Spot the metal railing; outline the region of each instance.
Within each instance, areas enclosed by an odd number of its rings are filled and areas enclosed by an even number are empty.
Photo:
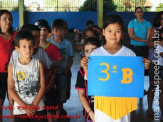
[[[82,1],[84,0],[41,0],[43,1],[37,0],[24,0],[24,3],[27,8],[27,10],[32,11],[78,11],[78,9],[81,5],[82,7],[83,2]]]
[[[24,9],[27,11],[66,11],[68,12],[79,11],[79,8],[83,5],[86,0],[24,0],[24,5],[25,5]],[[119,12],[120,11],[125,12],[123,11],[128,11],[128,12],[136,10],[135,9],[135,7],[140,6],[145,10],[143,11],[150,11],[150,6],[144,6],[147,0],[113,0],[114,4],[115,5],[117,6],[115,11]],[[18,11],[18,0],[0,0],[0,9],[6,9],[10,11]],[[97,6],[95,0],[89,0],[89,3],[88,1],[86,6],[85,4],[85,11],[96,11]],[[163,11],[163,7],[162,8],[161,6],[156,9],[158,11]]]
[[[14,1],[16,0],[0,0],[0,9],[6,9],[10,11],[15,10],[13,9],[18,8],[18,0]]]

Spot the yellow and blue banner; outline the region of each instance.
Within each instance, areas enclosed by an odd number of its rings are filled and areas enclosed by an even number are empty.
[[[128,56],[102,56],[90,56],[90,60],[88,62],[88,95],[93,96],[99,96],[118,97],[143,97],[144,93],[144,66],[143,59],[142,57]]]

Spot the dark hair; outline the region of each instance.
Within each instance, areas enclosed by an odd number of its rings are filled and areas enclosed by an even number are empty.
[[[115,15],[110,15],[105,18],[104,20],[103,29],[105,29],[108,25],[112,24],[117,23],[120,25],[122,30],[124,29],[123,22],[123,21],[119,15],[117,15],[113,14]],[[106,41],[103,37],[102,42],[102,44],[105,45]]]
[[[50,33],[51,31],[51,30],[49,26],[47,21],[44,19],[39,19],[41,20],[37,20],[35,24],[37,26],[41,29],[43,27],[47,28]]]
[[[0,19],[1,17],[4,13],[6,13],[10,15],[12,20],[13,20],[12,14],[7,10],[0,10]],[[11,26],[8,31],[12,36],[13,33],[13,27]],[[0,29],[0,33],[3,34],[1,30],[1,26]]]
[[[137,9],[142,9],[143,11],[142,7],[138,6],[140,7],[136,7],[135,9],[135,13]]]
[[[52,22],[52,29],[56,28],[59,29],[64,29],[68,30],[68,26],[67,22],[63,19],[59,18],[55,20]]]
[[[118,23],[121,27],[123,31],[124,26],[123,28],[123,21],[119,15],[117,15],[113,14],[115,15],[110,15],[105,18],[104,20],[103,29],[105,29],[108,25],[116,23]]]
[[[40,27],[39,29],[36,25],[32,24],[26,24],[22,26],[21,31],[28,31],[32,33],[34,31],[40,31]]]
[[[98,47],[102,46],[101,45],[100,40],[98,38],[94,37],[90,37],[86,39],[84,43],[84,47],[89,44],[96,45]]]
[[[101,32],[102,30],[99,26],[95,25],[89,25],[88,27],[92,28],[92,29],[97,31],[98,32],[98,28]],[[98,33],[98,34],[99,34],[100,33]]]
[[[94,22],[92,20],[88,20],[86,23],[86,26],[90,25],[94,25]]]
[[[97,29],[101,29],[99,26],[95,25],[91,25],[91,26],[96,28]]]
[[[161,24],[161,16],[163,15],[163,11],[159,11],[161,12],[158,12],[156,16],[154,17],[153,22],[153,27],[159,27]]]
[[[88,31],[92,31],[96,38],[97,36],[98,38],[98,33],[97,28],[96,28],[92,25],[90,25],[84,30],[83,35],[85,40],[86,32]]]
[[[26,40],[34,42],[33,43],[34,46],[35,44],[35,40],[31,32],[27,31],[20,31],[16,34],[15,41],[14,39],[15,46],[19,47],[19,44],[20,40],[26,39]]]

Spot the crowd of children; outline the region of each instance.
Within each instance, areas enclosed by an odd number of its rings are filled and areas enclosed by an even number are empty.
[[[43,122],[53,122],[58,120],[54,118],[49,119],[45,118],[34,117],[37,115],[58,115],[67,114],[62,105],[70,98],[71,80],[71,71],[70,69],[73,63],[73,48],[71,42],[65,38],[68,28],[67,22],[60,17],[52,22],[51,30],[47,21],[43,19],[39,20],[34,24],[25,24],[17,32],[13,31],[12,24],[12,16],[10,12],[6,10],[0,10],[0,55],[0,105],[2,106],[4,101],[6,92],[8,87],[8,97],[10,106],[14,108],[10,113],[14,116],[13,122],[34,122],[38,121]],[[151,36],[155,32],[150,31],[151,25],[142,18],[143,12],[141,7],[137,7],[135,11],[136,19],[129,23],[129,35],[132,41],[130,49],[121,44],[123,33],[123,22],[120,16],[116,15],[110,15],[105,18],[102,30],[91,21],[87,21],[87,26],[83,33],[83,37],[80,43],[74,47],[76,50],[81,51],[81,67],[78,73],[75,87],[78,91],[79,98],[83,107],[83,115],[87,122],[126,122],[130,122],[130,113],[137,109],[137,98],[110,97],[88,96],[87,91],[87,76],[89,75],[87,72],[89,56],[139,56],[136,52],[143,53],[138,49],[145,49],[147,44],[152,48],[154,47],[154,41]],[[155,48],[159,50],[159,54],[160,78],[160,88],[162,91],[163,69],[163,46],[162,42],[163,36],[163,13],[161,12],[159,28],[160,41]],[[139,23],[143,22],[148,23],[149,27],[143,35],[137,35],[133,32],[139,27]],[[152,86],[150,86],[148,94],[148,102],[149,102],[147,114],[149,115],[153,115],[151,94]],[[147,56],[144,56],[144,64],[146,70],[149,66],[153,66],[147,58]],[[45,110],[43,106],[58,106],[58,109],[54,110]],[[27,118],[18,118],[16,117],[23,114]],[[161,92],[160,97],[160,103],[162,103],[163,97]],[[149,73],[150,76],[153,82],[155,77]],[[163,114],[163,111],[162,104],[160,104],[161,113]],[[136,36],[143,36],[144,40]],[[1,109],[0,114],[1,116],[3,111]],[[150,68],[149,68],[149,71],[154,71]],[[3,122],[1,117],[0,122]],[[150,43],[147,43],[148,39]],[[140,42],[143,45],[139,45]]]

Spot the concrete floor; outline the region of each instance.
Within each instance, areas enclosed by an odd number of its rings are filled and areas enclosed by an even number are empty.
[[[62,122],[81,122],[85,122],[85,121],[82,114],[82,109],[83,109],[78,97],[77,90],[74,89],[76,81],[77,73],[80,67],[80,57],[78,52],[75,52],[74,60],[73,65],[71,69],[72,73],[71,94],[70,100],[67,101],[64,105],[65,110],[67,111],[67,115],[72,115],[74,118],[76,114],[77,115],[81,117],[77,119],[68,119],[70,120],[65,119],[64,121],[62,119]],[[146,116],[147,104],[147,96],[144,96],[143,99],[139,99],[138,103],[138,107],[137,111],[132,112],[131,118],[131,122],[160,122],[160,120],[156,121],[152,120],[153,119]],[[148,77],[145,77],[145,89],[147,90],[149,86],[148,80],[149,81]],[[9,110],[3,110],[3,115],[9,115]],[[4,105],[4,106],[8,106],[8,101],[6,98]],[[9,122],[12,120],[8,119],[3,119],[3,122]]]

